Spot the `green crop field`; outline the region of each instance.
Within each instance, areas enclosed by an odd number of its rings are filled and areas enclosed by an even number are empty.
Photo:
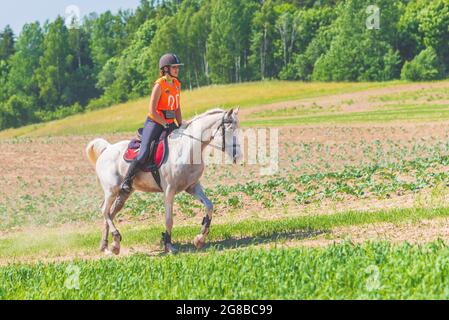
[[[316,249],[252,249],[202,254],[190,253],[181,255],[155,258],[138,255],[118,260],[108,259],[97,261],[73,261],[69,263],[25,265],[13,265],[0,269],[0,297],[6,299],[209,299],[402,299],[449,299],[449,272],[448,265],[449,250],[443,242],[430,243],[424,246],[414,246],[407,244],[396,246],[380,242],[357,246],[347,243]],[[79,275],[79,282],[66,282],[75,275]]]
[[[0,190],[0,299],[334,299],[449,299],[449,277],[448,264],[449,184],[449,81],[413,84],[402,82],[378,83],[312,83],[268,81],[238,85],[208,87],[187,92],[183,97],[186,118],[218,106],[229,108],[240,105],[242,128],[266,127],[279,129],[279,169],[273,176],[260,175],[261,165],[240,164],[235,166],[209,165],[202,179],[206,193],[214,204],[214,217],[206,248],[197,251],[191,242],[199,230],[205,208],[187,192],[176,195],[173,239],[180,252],[175,255],[163,255],[160,245],[161,233],[164,229],[164,208],[161,194],[133,193],[119,216],[117,225],[123,235],[122,256],[105,256],[99,252],[100,233],[103,223],[99,208],[103,193],[84,154],[84,146],[95,137],[103,137],[112,143],[131,138],[146,112],[147,98],[47,123],[0,132],[0,149],[5,150],[0,177],[6,186]]]

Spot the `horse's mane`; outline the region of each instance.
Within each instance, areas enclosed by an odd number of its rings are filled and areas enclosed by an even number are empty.
[[[198,120],[210,115],[221,113],[225,112],[226,111],[220,108],[216,108],[214,109],[208,110],[208,111],[198,115],[191,119],[183,122],[182,127],[187,128],[189,127],[191,123]]]

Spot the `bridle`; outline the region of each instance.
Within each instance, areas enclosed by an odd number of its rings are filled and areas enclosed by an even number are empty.
[[[226,148],[226,131],[225,124],[231,124],[235,122],[231,119],[226,119],[225,116],[226,116],[226,112],[224,112],[223,115],[222,120],[220,124],[217,128],[214,134],[212,135],[211,140],[213,140],[220,129],[221,127],[222,131],[222,145],[221,147],[216,145],[210,144],[208,145],[217,149],[221,149],[222,152],[225,152]],[[236,140],[237,140],[235,136],[233,136],[233,153],[232,153],[234,164],[235,162],[235,157],[237,154],[237,144]],[[186,136],[198,141],[204,142],[206,142],[193,136],[179,132],[178,134]]]
[[[226,135],[225,124],[232,124],[234,120],[230,119],[225,119],[225,117],[226,113],[223,113],[222,121],[220,125],[218,126],[217,131],[221,128],[220,127],[222,128],[222,151],[225,152],[226,146]],[[233,136],[233,147],[232,156],[234,163],[235,161],[235,157],[237,153],[237,147],[236,138],[237,137]],[[213,137],[214,138],[216,133],[215,133]]]

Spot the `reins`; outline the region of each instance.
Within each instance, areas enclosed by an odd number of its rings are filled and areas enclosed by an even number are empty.
[[[221,147],[217,145],[212,144],[208,144],[211,146],[224,152],[226,148],[226,135],[225,124],[229,123],[233,123],[233,120],[225,119],[226,112],[224,112],[223,115],[221,123],[217,128],[211,139],[212,141],[215,137],[215,136],[220,128],[222,129],[222,145]],[[175,134],[179,134],[201,142],[203,143],[206,142],[193,136],[189,134],[186,134],[182,132],[178,132]],[[236,148],[237,146],[235,141],[235,137],[233,137],[233,155],[235,158],[236,152]]]

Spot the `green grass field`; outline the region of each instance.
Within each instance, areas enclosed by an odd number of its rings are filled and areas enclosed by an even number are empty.
[[[416,122],[429,121],[437,121],[449,119],[449,104],[445,105],[401,105],[393,106],[379,110],[356,113],[338,113],[317,115],[311,114],[299,117],[291,117],[245,121],[244,126],[272,126],[295,125],[326,124],[341,124],[374,123],[378,123],[396,121],[412,121]]]
[[[449,299],[449,249],[442,241],[420,246],[413,246],[406,244],[395,246],[388,243],[369,243],[355,246],[348,243],[317,249],[254,249],[220,252],[211,252],[206,255],[195,253],[154,258],[138,255],[118,260],[109,259],[98,261],[73,261],[69,263],[38,264],[30,266],[12,265],[0,269],[0,298],[7,299],[424,299]]]

